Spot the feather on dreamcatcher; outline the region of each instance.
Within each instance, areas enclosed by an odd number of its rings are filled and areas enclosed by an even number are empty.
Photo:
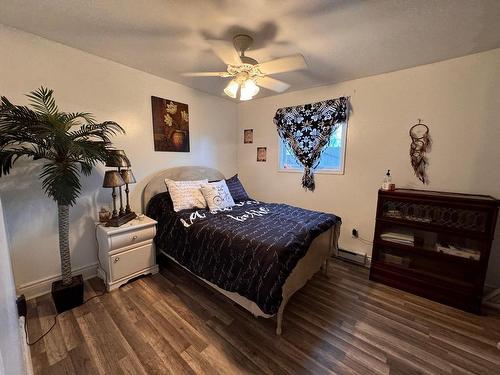
[[[429,127],[421,122],[421,119],[418,119],[418,123],[412,126],[409,131],[409,134],[412,140],[409,151],[411,164],[418,179],[424,184],[428,184],[429,182],[426,172],[426,168],[428,164],[428,160],[425,154],[430,151],[431,145],[431,140],[429,132]]]

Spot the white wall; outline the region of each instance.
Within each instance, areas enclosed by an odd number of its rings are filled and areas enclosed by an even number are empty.
[[[0,374],[9,374],[16,375],[25,374],[26,370],[23,358],[21,336],[19,330],[18,314],[16,304],[16,296],[11,266],[8,241],[5,229],[4,218],[1,199],[0,201],[0,320],[1,324],[0,345]]]
[[[159,170],[181,165],[202,165],[215,167],[228,176],[236,172],[237,105],[224,99],[215,97],[157,77],[12,28],[0,25],[0,43],[2,54],[0,61],[0,93],[18,104],[28,104],[24,94],[43,85],[54,89],[57,102],[61,109],[67,111],[88,111],[93,113],[98,120],[114,120],[124,127],[128,134],[114,138],[116,146],[125,150],[130,159],[138,184],[132,186],[132,209],[140,211],[140,194],[145,183],[144,179]],[[15,279],[18,290],[32,295],[42,290],[36,286],[40,281],[45,289],[60,274],[57,239],[56,204],[44,195],[37,177],[40,169],[36,163],[20,162],[9,176],[0,178],[0,194],[3,199],[8,231],[12,242],[12,256]],[[96,252],[93,223],[101,202],[110,203],[110,190],[101,188],[104,168],[99,168],[91,177],[83,179],[83,193],[77,204],[71,211],[71,251],[73,268],[86,274],[95,272]],[[155,152],[153,146],[151,100],[152,95],[189,104],[191,153]]]
[[[59,106],[66,111],[91,111],[100,120],[115,120],[125,127],[128,135],[116,137],[116,145],[126,150],[139,183],[132,186],[132,206],[139,211],[140,196],[146,177],[161,169],[182,165],[205,165],[219,168],[226,176],[238,171],[249,192],[258,199],[288,203],[336,213],[343,218],[342,247],[371,253],[371,247],[350,238],[350,230],[355,226],[365,238],[372,239],[377,191],[386,168],[391,168],[397,186],[422,187],[412,173],[408,155],[409,142],[408,129],[420,117],[429,125],[434,142],[429,167],[430,189],[490,194],[500,198],[500,127],[497,122],[500,117],[500,49],[434,64],[382,75],[236,104],[33,35],[0,25],[0,44],[3,52],[0,61],[0,93],[21,104],[28,103],[23,94],[43,85],[54,89]],[[353,108],[349,123],[345,175],[316,175],[317,188],[314,193],[304,192],[300,186],[300,173],[277,173],[277,135],[272,119],[277,108],[334,97],[350,95]],[[57,240],[56,205],[43,194],[37,176],[40,170],[36,163],[20,162],[9,176],[0,178],[0,195],[3,199],[17,289],[32,295],[45,290],[60,273]],[[96,253],[93,224],[100,202],[110,203],[110,190],[100,188],[104,168],[99,168],[91,177],[83,179],[83,195],[71,212],[71,247],[74,270],[90,275],[95,271]],[[160,96],[189,104],[191,153],[165,153],[153,151],[150,95]],[[488,278],[489,283],[500,285],[500,262],[499,227]],[[256,163],[256,146],[268,146],[268,163]],[[244,128],[254,128],[255,144],[242,145]]]
[[[396,186],[460,192],[488,194],[500,198],[500,48],[487,52],[386,74],[251,101],[239,104],[238,171],[245,186],[253,197],[267,201],[284,202],[307,208],[335,213],[342,217],[343,223],[340,244],[343,248],[371,254],[372,247],[350,237],[351,228],[357,228],[361,236],[370,241],[373,237],[377,192],[387,168],[391,170]],[[301,174],[278,172],[278,136],[272,120],[277,109],[281,107],[313,102],[350,94],[353,111],[349,119],[345,175],[316,174],[316,189],[314,193],[304,191],[300,184]],[[409,163],[409,129],[419,118],[428,124],[433,141],[432,151],[428,154],[430,162],[428,172],[431,183],[424,187],[415,177]],[[499,224],[488,274],[488,283],[500,286],[500,228]],[[268,160],[265,164],[256,162],[257,146],[267,146]],[[254,144],[243,144],[243,129],[254,128]]]

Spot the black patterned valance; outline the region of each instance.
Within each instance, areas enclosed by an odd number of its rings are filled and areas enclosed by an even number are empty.
[[[340,123],[346,122],[348,114],[348,97],[340,97],[340,98],[302,105],[277,109],[274,119],[279,135],[290,148],[297,159],[304,167],[304,174],[302,180],[302,186],[306,189],[314,191],[315,187],[314,176],[313,171],[319,163],[321,154],[323,150],[328,143],[332,134]]]

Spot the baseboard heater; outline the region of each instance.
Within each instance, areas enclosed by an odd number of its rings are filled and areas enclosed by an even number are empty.
[[[338,249],[337,256],[338,257],[344,260],[345,260],[366,266],[369,266],[369,260],[366,254],[367,253],[359,253],[343,249]]]

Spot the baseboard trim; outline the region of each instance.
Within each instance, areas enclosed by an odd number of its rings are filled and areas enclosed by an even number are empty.
[[[363,266],[369,268],[371,263],[371,257],[370,257],[365,253],[359,253],[351,250],[341,249],[339,247],[336,257],[343,260]]]
[[[16,288],[16,291],[18,295],[24,294],[27,300],[28,300],[47,294],[51,292],[52,283],[60,279],[62,274],[58,274],[27,283],[23,284]],[[82,274],[85,281],[86,280],[97,276],[97,262],[87,265],[73,268],[73,275]]]

